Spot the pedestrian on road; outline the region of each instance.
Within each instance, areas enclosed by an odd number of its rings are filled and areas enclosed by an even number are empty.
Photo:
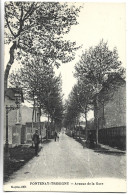
[[[40,143],[39,138],[38,129],[36,129],[32,139],[33,143],[34,141],[35,149],[35,155],[38,156],[39,144]]]
[[[56,130],[54,135],[55,139],[55,143],[57,138],[57,133]]]
[[[94,140],[93,133],[89,132],[89,143],[91,148],[95,147],[94,146]]]

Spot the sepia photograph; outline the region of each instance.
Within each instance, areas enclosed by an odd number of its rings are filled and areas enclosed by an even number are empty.
[[[84,1],[80,2],[42,1],[4,1],[4,68],[3,77],[4,87],[3,94],[4,98],[3,125],[3,188],[5,192],[11,191],[22,192],[26,191],[33,192],[126,192],[127,182],[126,151],[127,147],[126,138],[126,3],[121,2],[88,2]]]

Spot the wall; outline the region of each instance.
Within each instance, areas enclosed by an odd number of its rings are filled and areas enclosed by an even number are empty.
[[[21,105],[21,112],[22,120],[21,120],[23,125],[27,124],[25,123],[28,122],[32,122],[32,118],[33,108],[28,107],[24,105]],[[35,113],[36,115],[36,122],[39,122],[40,119],[38,118],[40,118],[37,107],[36,110],[36,112],[34,112],[34,117],[33,122],[35,122]]]
[[[114,91],[113,95],[111,95],[111,97],[108,101],[104,102],[104,107],[103,105],[100,101],[99,104],[99,108],[98,112],[99,118],[99,129],[115,127],[126,126],[126,87],[125,82],[124,84],[120,86],[116,89]],[[97,112],[96,105],[94,105],[94,121],[96,125],[96,120]],[[99,94],[100,96],[102,95],[100,94]]]
[[[39,133],[40,137],[44,138],[46,135],[46,126],[45,122],[40,122],[42,123],[37,122],[36,124],[34,121],[33,126],[33,130],[32,127],[32,123],[26,123],[25,130],[26,134],[25,132],[25,138],[24,142],[27,143],[31,143],[32,141],[32,137],[35,132],[36,129],[39,129]]]
[[[117,127],[122,126],[126,126],[126,90],[125,85],[120,87],[119,88],[119,89],[114,92],[114,96],[113,97],[104,107],[104,121],[103,128]]]
[[[17,110],[11,110],[8,114],[8,142],[11,147],[12,144],[12,129],[15,125],[17,121]],[[5,103],[4,107],[5,105],[4,114],[4,142],[5,144],[6,136],[6,105],[11,106],[11,105],[15,107],[16,107],[15,101],[13,100],[11,100],[7,97],[5,97]]]
[[[24,105],[21,105],[21,113],[22,121],[22,125],[25,125],[27,121],[28,122],[32,122],[32,115],[33,109],[28,107]]]

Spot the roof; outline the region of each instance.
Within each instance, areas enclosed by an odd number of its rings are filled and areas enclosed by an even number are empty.
[[[5,97],[7,97],[12,100],[15,100],[15,95],[18,91],[21,95],[21,101],[24,102],[23,93],[21,88],[7,88],[5,91]]]

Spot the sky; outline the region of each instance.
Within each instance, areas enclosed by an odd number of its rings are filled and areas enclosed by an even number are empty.
[[[122,61],[122,66],[126,67],[126,55],[125,57],[126,51],[126,39],[125,32],[126,34],[125,11],[125,3],[93,3],[85,2],[81,3],[78,3],[83,6],[79,15],[78,21],[79,25],[73,26],[68,34],[64,36],[64,39],[72,41],[76,41],[76,42],[78,46],[82,46],[82,48],[77,51],[76,54],[75,60],[65,64],[62,64],[58,70],[56,70],[56,74],[57,74],[61,73],[62,77],[62,88],[64,96],[64,100],[67,99],[70,92],[73,86],[76,82],[76,80],[73,75],[74,71],[74,67],[77,62],[78,62],[82,52],[83,51],[91,46],[94,46],[98,44],[102,39],[106,42],[108,42],[109,49],[111,49],[111,50],[115,47],[117,47],[119,56],[121,61]],[[7,64],[8,58],[9,47],[5,46],[5,53],[6,57],[5,60],[5,64]],[[93,113],[89,113],[89,118],[93,118]],[[12,67],[12,70],[15,69],[15,63]]]
[[[98,44],[102,39],[106,42],[108,42],[109,49],[111,49],[111,50],[115,47],[117,47],[119,56],[123,66],[125,67],[126,63],[125,57],[125,51],[126,47],[125,42],[126,42],[125,37],[126,28],[125,23],[125,4],[119,3],[83,3],[83,7],[80,12],[78,20],[79,24],[75,26],[72,27],[70,32],[64,38],[69,40],[72,41],[76,41],[77,45],[82,45],[82,48],[77,51],[76,54],[76,59],[71,62],[66,64],[62,64],[58,71],[56,72],[61,72],[63,83],[63,87],[64,99],[67,99],[68,95],[71,91],[72,87],[76,82],[76,80],[73,76],[74,68],[75,64],[78,62],[82,52],[83,51],[91,46],[94,46]]]
[[[72,27],[70,32],[64,38],[71,41],[76,41],[77,45],[81,45],[82,47],[76,53],[76,57],[74,58],[76,59],[71,62],[66,64],[62,64],[58,71],[56,72],[61,73],[62,77],[62,86],[64,97],[64,99],[67,99],[70,92],[73,86],[76,82],[76,80],[73,75],[75,69],[74,68],[75,64],[78,62],[81,55],[82,51],[89,48],[89,47],[97,45],[102,39],[106,42],[108,42],[109,49],[111,49],[111,50],[115,47],[117,47],[119,56],[121,61],[122,61],[122,66],[126,67],[126,39],[125,32],[126,34],[125,13],[125,4],[123,3],[83,3],[83,7],[79,15],[78,21],[78,25]],[[93,111],[88,112],[88,120],[89,120],[94,117],[93,116]],[[83,116],[82,119],[83,121]]]

